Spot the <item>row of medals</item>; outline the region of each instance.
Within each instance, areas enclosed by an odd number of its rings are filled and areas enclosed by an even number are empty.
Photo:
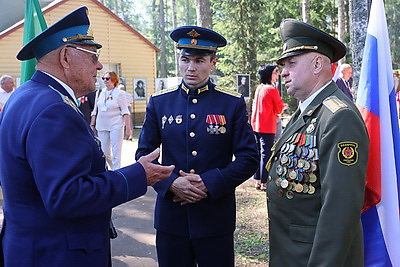
[[[317,177],[314,172],[317,170],[318,150],[316,147],[316,136],[310,135],[305,136],[304,134],[298,133],[295,135],[301,135],[307,140],[306,145],[300,145],[288,142],[283,145],[280,152],[279,163],[276,168],[276,172],[279,177],[274,181],[278,187],[278,195],[282,197],[284,195],[289,199],[293,199],[295,195],[295,192],[300,193],[311,194],[315,194],[315,187],[312,185],[317,181]]]

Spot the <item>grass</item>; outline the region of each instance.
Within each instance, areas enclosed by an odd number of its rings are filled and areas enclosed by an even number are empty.
[[[268,266],[268,229],[267,220],[266,197],[266,193],[255,189],[253,179],[250,179],[238,187],[236,191],[237,207],[237,215],[235,237],[235,258],[236,266],[247,267]]]

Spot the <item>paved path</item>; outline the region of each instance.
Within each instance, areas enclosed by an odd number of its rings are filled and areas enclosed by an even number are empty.
[[[157,261],[157,256],[155,246],[155,231],[153,227],[153,216],[156,192],[149,186],[147,193],[141,197],[119,206],[113,209],[113,222],[117,230],[119,236],[115,239],[111,241],[112,251],[112,259],[113,267],[139,267],[144,266],[149,267],[158,266]],[[123,145],[122,160],[122,166],[126,166],[135,162],[134,156],[137,146],[137,142],[124,141]]]

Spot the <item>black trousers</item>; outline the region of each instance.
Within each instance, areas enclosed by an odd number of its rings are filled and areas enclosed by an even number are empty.
[[[201,238],[192,238],[173,235],[163,232],[157,230],[156,243],[159,267],[196,267],[194,266],[203,267],[234,267],[234,249],[233,232],[232,234],[215,237]]]

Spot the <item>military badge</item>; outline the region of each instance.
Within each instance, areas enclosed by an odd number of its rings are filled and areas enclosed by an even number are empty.
[[[341,142],[337,144],[338,150],[339,148],[338,155],[338,162],[344,165],[349,166],[356,164],[358,160],[358,151],[357,153],[358,144],[354,142]]]
[[[162,118],[162,129],[164,129],[166,121],[167,121],[167,118],[165,114]]]
[[[170,123],[171,125],[174,120],[173,116],[171,115],[168,119],[169,125]]]
[[[182,117],[182,115],[177,115],[175,118],[176,125],[177,124],[181,124],[183,120]]]

